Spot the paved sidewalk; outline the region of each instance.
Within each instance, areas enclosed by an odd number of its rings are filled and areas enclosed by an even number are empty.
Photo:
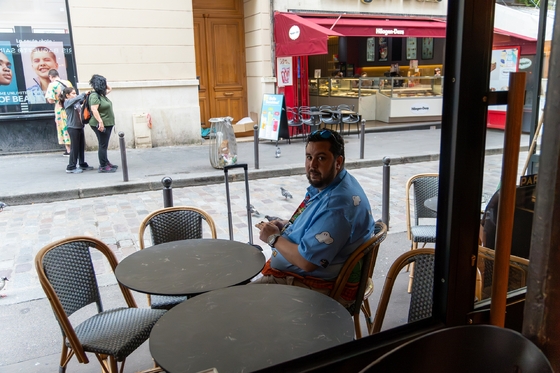
[[[81,174],[65,174],[65,168],[69,159],[57,153],[0,156],[0,200],[10,205],[16,205],[74,199],[105,195],[145,191],[162,189],[161,179],[165,176],[173,178],[173,188],[219,183],[223,182],[223,171],[211,167],[209,159],[209,146],[208,141],[199,145],[163,147],[148,149],[126,149],[129,181],[123,182],[123,167],[119,167],[116,173],[106,174],[99,174],[95,169]],[[393,132],[365,133],[364,159],[360,159],[360,141],[356,133],[345,137],[346,147],[346,164],[349,169],[382,165],[382,158],[391,157],[391,164],[406,163],[439,159],[440,147],[440,129]],[[293,139],[289,145],[286,140],[280,143],[281,157],[275,158],[275,143],[270,141],[260,141],[259,146],[259,170],[255,169],[254,154],[254,143],[250,141],[238,141],[238,163],[245,163],[249,165],[251,179],[296,175],[303,174],[304,150],[304,142],[300,139]],[[487,148],[490,153],[500,153],[503,146],[503,131],[489,130],[487,136]],[[108,155],[112,163],[123,166],[119,150],[111,150]],[[98,167],[97,152],[86,152],[86,160],[91,166]],[[526,149],[529,142],[527,135],[523,135],[521,143]]]

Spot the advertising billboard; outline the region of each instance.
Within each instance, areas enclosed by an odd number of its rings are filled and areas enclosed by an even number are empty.
[[[47,2],[38,2],[31,0],[19,0],[16,7],[15,2],[0,1],[0,14],[4,15],[0,21],[0,117],[5,114],[53,112],[53,104],[46,103],[45,92],[49,83],[48,70],[57,69],[62,79],[69,80],[75,85],[76,81],[76,72],[68,23],[66,0],[55,0]]]

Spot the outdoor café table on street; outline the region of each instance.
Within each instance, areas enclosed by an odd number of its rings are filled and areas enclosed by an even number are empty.
[[[271,284],[250,284],[213,291],[192,298],[176,306],[164,314],[152,329],[149,341],[150,352],[156,363],[168,373],[205,371],[214,368],[219,372],[249,372],[265,368],[353,340],[354,334],[353,322],[349,313],[341,304],[329,297],[315,291],[294,286]]]
[[[136,252],[123,259],[116,268],[115,274],[119,283],[133,290],[144,293],[160,295],[194,295],[243,283],[258,274],[264,266],[265,258],[261,251],[248,244],[234,241],[219,239],[191,239],[187,240],[175,241],[152,246]]]
[[[437,212],[438,196],[436,196],[425,200],[424,202],[424,206],[429,209],[435,212]]]

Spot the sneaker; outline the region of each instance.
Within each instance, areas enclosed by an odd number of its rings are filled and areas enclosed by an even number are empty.
[[[65,157],[69,157],[70,153],[69,153],[65,151],[62,155]]]
[[[88,165],[84,166],[79,166],[80,169],[84,171],[94,170],[93,169],[93,167]]]
[[[84,171],[80,168],[76,168],[72,169],[66,169],[66,173],[72,173],[74,174],[81,173]]]
[[[98,172],[101,173],[113,173],[117,170],[108,166],[104,166],[106,167],[99,167]]]
[[[112,168],[116,170],[117,168],[118,170],[118,166],[116,165],[114,165],[110,163],[107,164],[107,165]]]

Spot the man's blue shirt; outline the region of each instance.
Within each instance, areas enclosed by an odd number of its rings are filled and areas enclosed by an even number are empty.
[[[344,263],[351,253],[370,237],[373,231],[374,223],[369,202],[361,186],[355,178],[343,169],[328,187],[321,191],[312,186],[308,186],[307,193],[308,199],[306,208],[294,222],[286,228],[282,235],[293,243],[298,243],[298,251],[308,261],[319,267],[312,272],[306,272],[290,263],[277,251],[273,249],[273,254],[271,258],[271,267],[283,271],[293,272],[305,276],[312,276],[325,279],[332,279],[337,276]]]

